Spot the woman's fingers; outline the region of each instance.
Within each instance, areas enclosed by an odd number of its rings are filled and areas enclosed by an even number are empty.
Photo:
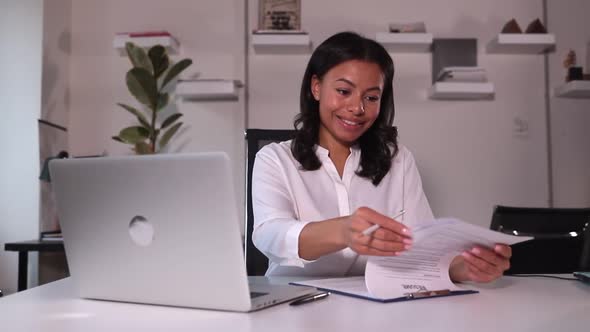
[[[511,254],[511,250],[508,246],[502,245],[496,245],[494,249],[492,250],[480,247],[476,247],[469,251],[463,252],[461,255],[464,259],[465,264],[468,270],[468,278],[473,281],[480,282],[490,282],[502,276],[505,270],[507,270],[510,266],[509,258]]]
[[[463,252],[462,255],[467,263],[477,268],[477,270],[490,274],[496,274],[499,269],[494,265],[474,255],[470,252]]]
[[[471,250],[471,254],[492,265],[496,267],[503,272],[509,268],[509,255],[508,257],[501,255],[497,254],[496,250],[492,250],[481,247],[476,247]],[[507,245],[506,247],[510,248]]]
[[[369,208],[361,207],[355,213],[358,217],[369,223],[369,225],[360,231],[362,231],[368,227],[374,224],[378,224],[382,229],[388,230],[399,235],[406,237],[411,237],[411,233],[409,229],[404,225]]]
[[[500,277],[494,274],[491,274],[481,270],[476,266],[471,264],[467,261],[466,264],[468,271],[467,275],[468,279],[475,282],[486,283],[494,280]]]
[[[512,255],[512,250],[510,246],[503,244],[496,244],[494,247],[494,252],[498,254],[507,259],[510,259]]]
[[[358,253],[368,255],[389,256],[408,249],[412,246],[412,241],[409,229],[404,225],[369,208],[361,207],[351,216],[349,227],[351,234],[350,238],[352,243],[349,246]],[[379,229],[368,235],[362,234],[366,229],[375,225],[379,225]]]

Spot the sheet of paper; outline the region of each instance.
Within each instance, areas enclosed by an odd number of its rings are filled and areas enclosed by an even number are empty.
[[[407,293],[428,290],[438,290],[442,289],[461,290],[450,279],[448,272],[451,261],[457,255],[476,246],[492,247],[498,243],[510,245],[532,239],[528,237],[518,237],[501,233],[467,223],[457,219],[449,218],[442,218],[423,223],[417,227],[413,228],[413,235],[414,243],[411,249],[395,257],[381,257],[373,256],[369,258],[365,272],[365,280],[369,293],[373,296],[379,298],[393,298],[402,296]]]
[[[333,291],[342,293],[355,295],[363,297],[372,297],[369,293],[365,283],[365,279],[362,275],[357,277],[349,277],[337,278],[323,279],[304,281],[298,282],[295,284],[310,286],[323,289],[328,289]]]

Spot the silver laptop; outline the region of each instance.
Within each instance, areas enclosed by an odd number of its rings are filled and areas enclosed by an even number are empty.
[[[285,285],[270,285],[267,281],[250,285],[246,270],[229,159],[226,154],[215,152],[196,154],[167,154],[148,156],[105,157],[55,160],[49,164],[71,277],[78,289],[81,297],[85,298],[247,312],[283,302],[312,293],[316,289]]]

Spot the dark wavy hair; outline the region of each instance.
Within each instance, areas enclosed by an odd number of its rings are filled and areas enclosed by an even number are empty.
[[[350,32],[341,32],[330,37],[317,47],[311,56],[302,81],[300,96],[300,113],[295,117],[294,125],[296,132],[291,146],[291,150],[296,160],[300,162],[304,170],[318,170],[322,165],[315,152],[315,145],[318,144],[320,123],[319,108],[319,103],[312,94],[311,87],[311,81],[314,74],[320,81],[330,69],[344,62],[352,60],[359,60],[377,64],[382,71],[384,82],[379,114],[375,122],[358,140],[358,144],[361,150],[361,163],[355,174],[372,180],[373,185],[377,186],[390,169],[392,158],[398,153],[397,128],[392,125],[394,118],[394,103],[392,82],[394,74],[394,67],[393,62],[387,51],[380,44],[373,40],[365,38],[356,33]]]

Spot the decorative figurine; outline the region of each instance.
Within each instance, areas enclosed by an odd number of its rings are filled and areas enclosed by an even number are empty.
[[[577,60],[576,54],[574,50],[570,49],[565,58],[563,62],[563,66],[567,69],[566,83],[573,80],[583,80],[584,76],[582,67],[576,66]]]

